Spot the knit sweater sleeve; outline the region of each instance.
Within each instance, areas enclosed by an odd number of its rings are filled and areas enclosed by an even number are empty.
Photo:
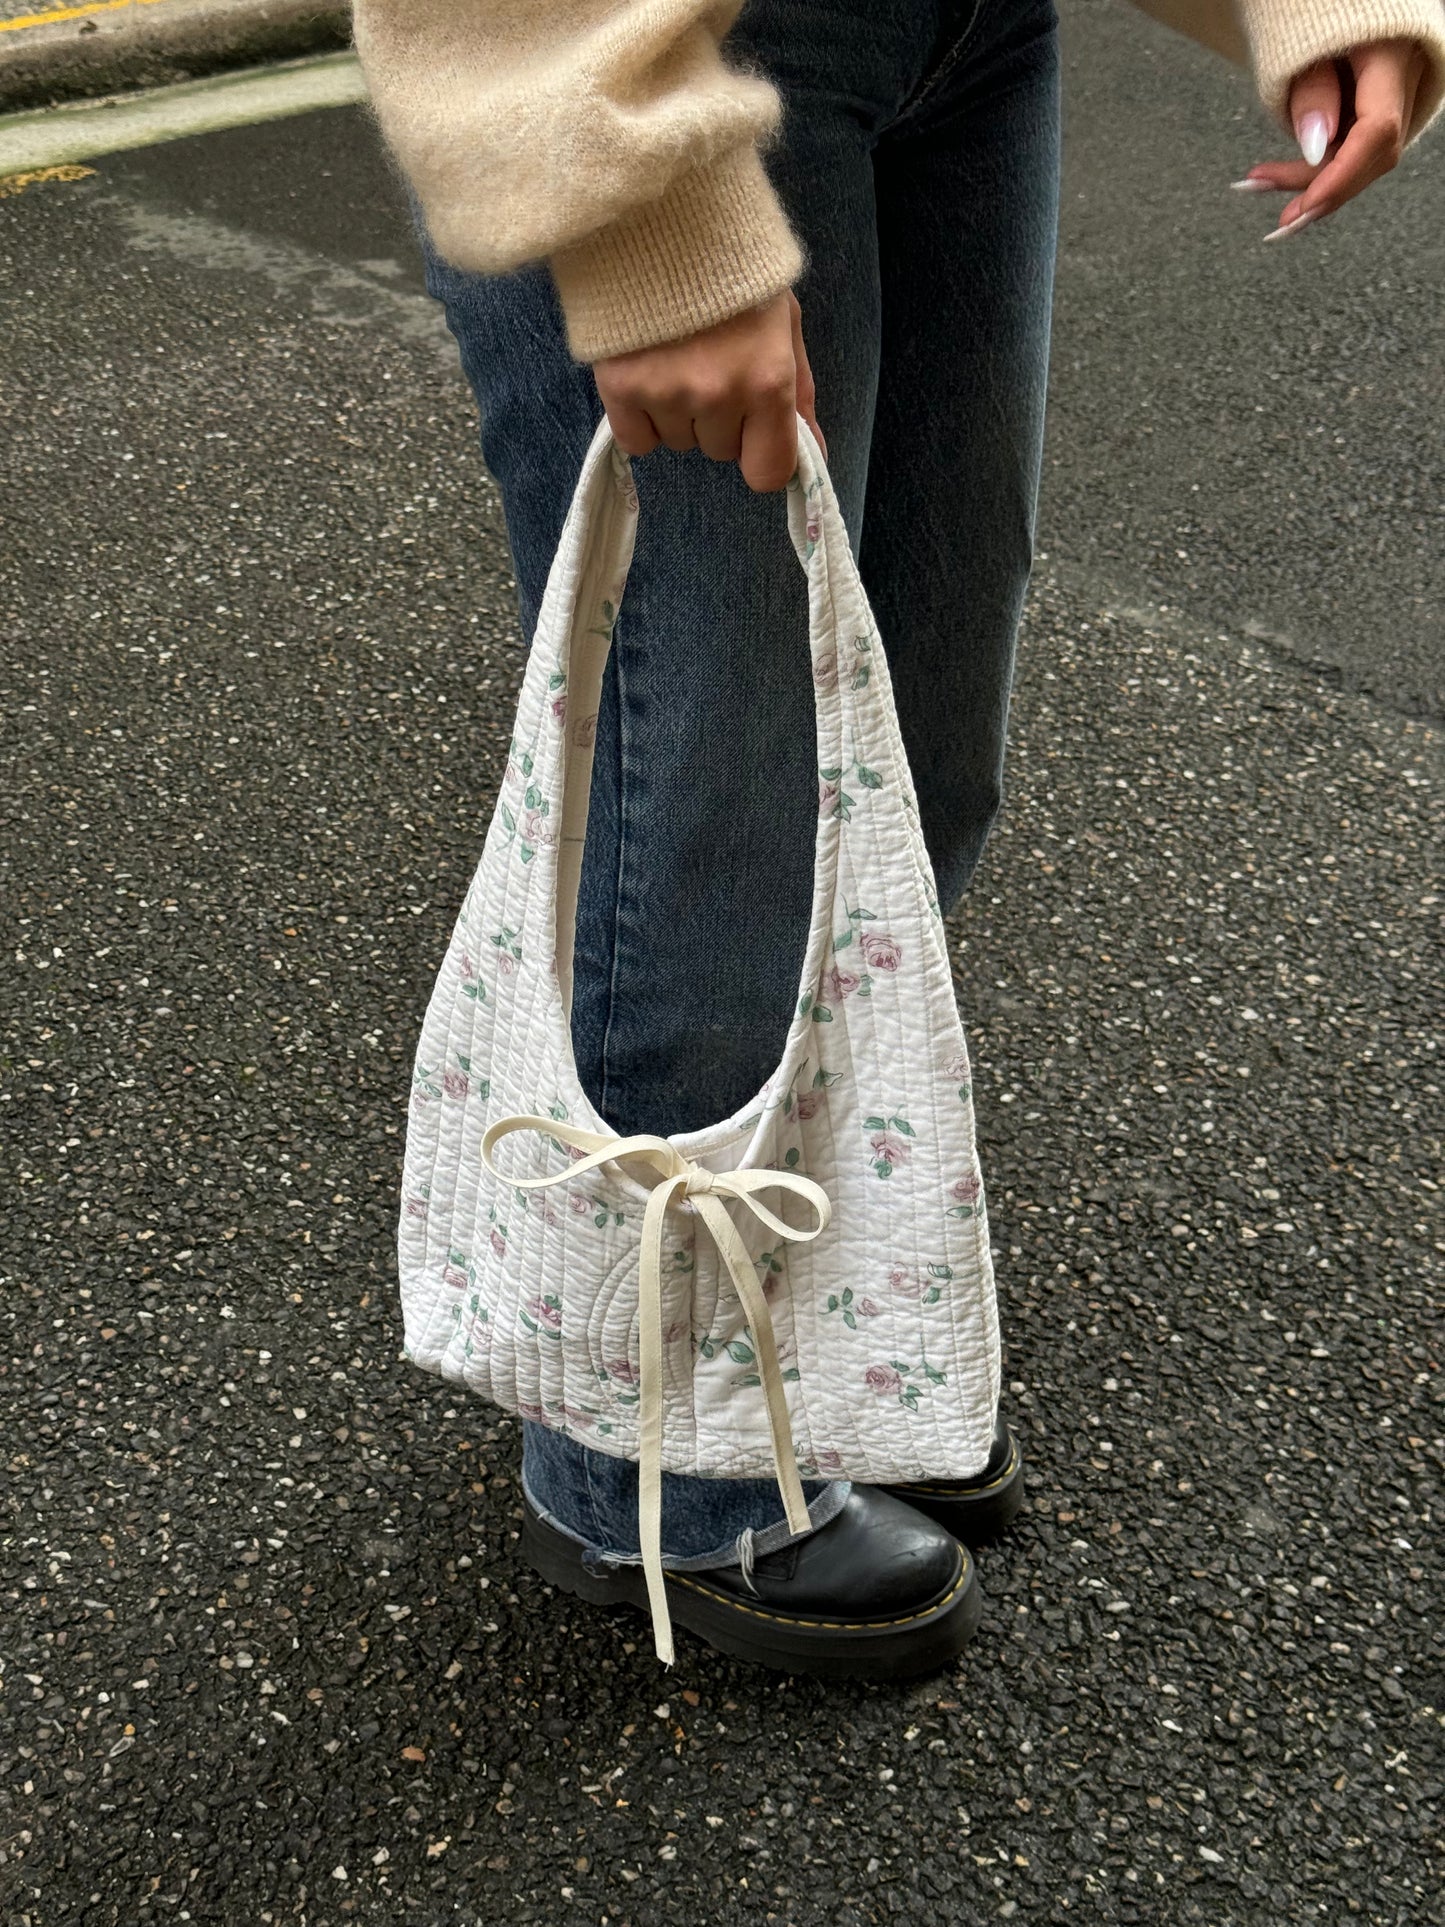
[[[1414,140],[1437,114],[1445,97],[1445,0],[1233,0],[1248,43],[1255,80],[1263,106],[1291,133],[1287,99],[1291,80],[1303,69],[1368,43],[1397,38],[1416,42],[1425,56],[1426,69],[1418,87],[1406,141]]]
[[[779,124],[780,102],[770,82],[729,66],[720,50],[741,0],[355,0],[354,34],[381,129],[415,191],[436,249],[456,267],[495,273],[548,259],[565,312],[573,355],[588,361],[694,332],[781,293],[801,271],[801,252],[766,176],[759,150]]]
[[[1291,135],[1288,98],[1291,80],[1304,69],[1365,44],[1398,37],[1418,44],[1426,63],[1405,140],[1414,141],[1436,115],[1445,99],[1445,0],[1133,0],[1140,9],[1239,64],[1251,67],[1262,106]]]

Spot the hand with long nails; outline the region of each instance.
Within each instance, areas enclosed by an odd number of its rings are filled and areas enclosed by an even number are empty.
[[[1362,45],[1335,59],[1324,60],[1296,75],[1289,91],[1289,113],[1303,157],[1300,161],[1262,162],[1232,186],[1243,192],[1283,191],[1293,195],[1280,212],[1278,226],[1264,238],[1275,242],[1331,214],[1397,165],[1410,127],[1417,89],[1426,69],[1425,54],[1415,41],[1389,39]]]

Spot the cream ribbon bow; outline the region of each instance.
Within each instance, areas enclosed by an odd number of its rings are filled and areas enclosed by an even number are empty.
[[[566,1182],[605,1163],[638,1160],[652,1167],[660,1179],[649,1194],[642,1225],[639,1276],[639,1524],[644,1569],[658,1657],[666,1665],[673,1664],[674,1652],[660,1546],[663,1406],[663,1339],[662,1260],[666,1210],[678,1200],[689,1199],[709,1231],[734,1283],[751,1333],[768,1414],[776,1476],[789,1527],[795,1534],[808,1530],[809,1516],[799,1477],[771,1316],[750,1255],[721,1199],[736,1199],[780,1239],[811,1242],[828,1226],[832,1211],[826,1192],[815,1181],[787,1170],[755,1169],[715,1172],[684,1157],[666,1138],[647,1135],[611,1137],[578,1129],[545,1117],[516,1114],[490,1125],[481,1145],[483,1164],[502,1181],[529,1190]],[[587,1154],[554,1176],[512,1179],[495,1170],[490,1151],[504,1135],[528,1129]],[[811,1204],[818,1222],[808,1231],[789,1226],[756,1196],[771,1187],[787,1190]]]

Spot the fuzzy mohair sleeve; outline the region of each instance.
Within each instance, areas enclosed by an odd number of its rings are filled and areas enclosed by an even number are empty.
[[[742,0],[356,0],[354,30],[377,118],[421,205],[432,241],[443,258],[462,269],[499,273],[546,258],[565,311],[572,354],[585,362],[687,335],[780,294],[800,273],[801,253],[759,158],[781,115],[772,84],[730,66],[719,51]]]
[[[1435,117],[1445,99],[1445,0],[1133,0],[1142,10],[1238,63],[1251,67],[1262,106],[1291,135],[1288,95],[1291,81],[1304,69],[1365,44],[1398,37],[1418,44],[1427,66],[1417,92],[1406,141],[1413,141]]]

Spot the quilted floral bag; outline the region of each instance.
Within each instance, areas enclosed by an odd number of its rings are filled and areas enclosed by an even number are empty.
[[[743,1110],[693,1134],[619,1137],[596,1112],[579,1083],[569,1032],[574,924],[602,673],[633,547],[638,504],[629,466],[602,423],[587,456],[550,577],[524,680],[502,793],[425,1017],[413,1079],[398,1248],[407,1358],[514,1412],[638,1463],[642,1551],[660,1657],[673,1657],[659,1546],[661,1473],[776,1478],[794,1531],[808,1524],[799,1475],[880,1483],[968,1477],[988,1459],[1000,1378],[997,1315],[966,1052],[943,929],[883,654],[822,457],[805,424],[787,506],[792,539],[808,579],[819,776],[812,915],[796,1005],[779,1066]]]

